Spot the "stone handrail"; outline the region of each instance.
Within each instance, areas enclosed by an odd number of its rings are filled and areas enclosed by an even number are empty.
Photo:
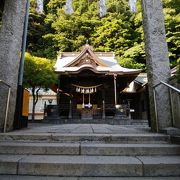
[[[170,104],[171,102],[170,107],[172,115],[172,126],[174,126],[174,120],[175,122],[174,114],[174,110],[172,106],[173,106],[172,95],[172,90],[179,94],[180,96],[180,89],[177,88],[163,81],[160,81],[159,83],[154,86],[153,87],[153,93],[155,108],[156,121],[157,129],[157,133],[159,129],[158,126],[158,121],[157,123],[158,119],[157,105],[156,100],[156,93],[155,88],[162,84],[163,85],[167,87],[168,87],[170,95]]]
[[[5,133],[6,132],[7,120],[8,113],[9,107],[9,103],[11,90],[11,86],[2,80],[0,80],[0,83],[4,84],[7,88],[8,86],[8,97],[6,103],[6,108],[5,115],[4,124],[4,128],[3,132]]]
[[[169,88],[177,92],[178,93],[180,93],[180,89],[176,88],[173,86],[169,84],[162,81],[159,81],[161,82],[152,87],[155,88],[161,84],[163,84]]]

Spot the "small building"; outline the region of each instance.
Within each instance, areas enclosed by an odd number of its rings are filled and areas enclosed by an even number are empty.
[[[128,104],[129,104],[130,110],[130,111],[129,115],[131,119],[140,119],[145,120],[149,119],[148,114],[149,105],[148,98],[148,87],[147,74],[145,73],[140,73],[122,92],[120,92],[120,96],[123,101]]]
[[[121,67],[118,62],[113,52],[93,52],[92,47],[86,44],[81,52],[64,52],[59,56],[55,65],[55,72],[59,75],[58,90],[58,100],[57,100],[59,115],[60,119],[64,118],[69,119],[75,119],[88,120],[95,119],[122,118],[130,118],[129,112],[132,111],[128,100],[131,99],[125,90],[136,79],[141,72],[141,69],[130,69]]]
[[[38,101],[35,107],[35,120],[39,120],[40,121],[44,119],[44,116],[48,115],[47,114],[46,109],[48,108],[46,107],[57,105],[57,95],[54,91],[50,89],[46,90],[44,89],[40,89],[38,95],[39,93],[38,100]],[[31,120],[32,118],[32,113],[33,99],[31,90],[29,89],[30,94],[29,101],[29,114],[28,119]]]

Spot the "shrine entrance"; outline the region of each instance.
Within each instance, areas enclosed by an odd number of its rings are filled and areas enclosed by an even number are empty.
[[[102,92],[100,86],[101,88],[102,84],[98,85],[88,86],[84,86],[74,85],[73,83],[76,93],[73,93],[73,95],[74,111],[75,111],[79,112],[80,118],[83,119],[92,119],[96,116],[100,118],[101,118],[102,111],[102,107],[103,107],[101,102],[103,101],[102,98]]]
[[[120,97],[120,93],[134,80],[141,71],[142,70],[136,69],[130,69],[121,67],[118,63],[113,53],[93,52],[91,47],[87,43],[81,52],[77,53],[62,53],[60,57],[57,61],[55,67],[56,72],[59,74],[58,101],[59,113],[60,119],[64,118],[73,119],[89,120],[100,119],[112,118],[118,115],[117,113],[127,116],[126,109],[123,109],[122,100]]]

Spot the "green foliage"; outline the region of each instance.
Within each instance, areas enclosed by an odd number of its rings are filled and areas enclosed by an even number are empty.
[[[177,73],[177,80],[179,84],[180,82],[180,57],[177,61],[178,72]]]
[[[53,63],[49,60],[45,58],[41,58],[39,57],[33,56],[29,53],[26,53],[25,55],[24,74],[24,87],[31,88],[33,98],[32,115],[32,121],[34,120],[35,108],[36,104],[38,101],[38,93],[41,87],[42,88],[48,88],[53,86],[57,81],[57,77],[53,70]]]
[[[145,68],[145,64],[144,62],[145,58],[144,47],[144,43],[140,43],[142,44],[136,44],[131,48],[130,48],[126,51],[125,51],[123,55],[119,57],[119,62],[121,66],[131,68],[143,69]]]
[[[57,78],[55,72],[54,74],[53,66],[54,64],[49,60],[45,58],[41,58],[39,57],[33,56],[29,53],[26,53],[25,55],[24,74],[24,86],[27,87],[38,88],[36,87],[44,88],[48,88],[55,84],[57,82]]]
[[[47,14],[42,13],[40,14],[36,12],[36,6],[37,8],[36,0],[31,0],[31,6],[29,14],[29,23],[28,27],[27,44],[27,49],[31,54],[35,56],[44,57],[52,59],[56,57],[56,51],[53,44],[54,44],[52,40],[51,42],[51,39],[47,38],[46,39],[42,37],[46,34],[53,33],[53,31],[51,27],[48,24],[44,23],[46,15]]]
[[[32,8],[30,16],[30,21],[28,39],[28,51],[32,53],[33,55],[55,59],[58,53],[64,51],[79,51],[88,39],[89,40],[89,44],[93,46],[95,51],[114,51],[118,59],[119,63],[123,66],[133,68],[145,68],[146,63],[145,60],[144,44],[143,39],[144,38],[142,24],[142,18],[141,1],[138,0],[137,5],[137,12],[134,14],[130,12],[129,7],[128,0],[106,0],[107,10],[107,15],[101,19],[99,16],[99,0],[73,0],[73,6],[74,12],[71,16],[64,13],[64,7],[66,0],[44,0],[44,14],[37,14],[35,11],[36,5],[35,0],[32,0]],[[169,49],[169,55],[172,67],[176,65],[180,50],[180,11],[179,0],[163,0],[167,41]]]
[[[1,0],[0,3],[0,27],[2,23],[2,18],[4,6],[5,0]]]
[[[92,1],[82,0],[73,1],[73,5],[74,13],[71,15],[64,14],[64,10],[65,0],[50,0],[47,4],[47,14],[45,19],[45,23],[53,29],[54,33],[48,33],[42,37],[49,40],[54,43],[54,47],[52,47],[60,52],[65,51],[79,51],[88,39],[89,42],[93,47],[95,51],[114,51],[118,57],[120,62],[121,61],[125,51],[129,49],[138,43],[142,43],[142,19],[138,12],[137,16],[131,13],[129,9],[128,1],[124,0],[117,1],[111,0],[107,0],[107,15],[101,19],[99,16],[99,1],[91,0]],[[122,63],[129,67],[133,67],[135,68],[144,67],[145,62],[143,49],[139,54],[136,49],[130,49],[133,51],[133,55],[125,57],[128,59],[126,63]],[[135,62],[137,58],[139,61]],[[138,6],[139,11],[140,3]]]
[[[165,19],[166,32],[167,40],[169,51],[169,56],[172,68],[173,67],[177,65],[177,61],[180,57],[180,20],[180,11],[179,0],[163,0],[164,9]]]

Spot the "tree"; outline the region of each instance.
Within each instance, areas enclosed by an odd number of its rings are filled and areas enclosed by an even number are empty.
[[[118,58],[119,62],[127,67],[132,67],[137,68],[144,67],[145,61],[145,54],[143,49],[142,28],[142,18],[139,18],[139,14],[140,8],[138,10],[137,20],[135,15],[131,13],[129,8],[128,1],[124,0],[117,1],[111,0],[107,0],[107,14],[102,18],[99,17],[99,13],[98,2],[100,1],[94,0],[89,1],[85,0],[81,0],[73,1],[73,5],[74,13],[71,15],[65,14],[64,10],[65,0],[50,0],[47,4],[47,13],[45,21],[54,31],[54,33],[49,33],[44,36],[44,38],[48,38],[54,43],[54,47],[60,51],[58,52],[67,51],[79,51],[88,39],[89,42],[93,47],[95,51],[114,51]],[[124,53],[129,49],[136,45],[138,47],[131,49],[131,52],[134,51],[133,56],[127,57],[129,56],[124,57]],[[127,59],[126,63],[121,62],[125,59]],[[141,48],[141,52],[137,51]],[[137,5],[140,6],[140,3]],[[136,23],[134,22],[136,19]]]
[[[144,39],[142,24],[142,19],[141,0],[137,1],[137,12],[133,14],[129,8],[128,0],[106,0],[107,14],[101,18],[99,16],[99,0],[72,0],[74,12],[72,15],[65,14],[64,7],[66,0],[44,0],[44,14],[38,15],[35,11],[36,7],[35,0],[32,0],[32,13],[30,13],[30,20],[28,42],[28,51],[32,53],[33,55],[55,59],[58,53],[64,51],[79,51],[88,39],[89,43],[93,46],[95,51],[114,51],[118,59],[119,63],[123,66],[131,68],[145,68],[146,62],[145,60]],[[172,67],[176,65],[179,58],[180,44],[180,11],[179,0],[163,0],[167,41],[169,49],[169,55]]]
[[[31,88],[33,99],[32,118],[32,122],[34,119],[34,115],[36,103],[38,102],[38,93],[41,88],[48,88],[55,84],[57,81],[57,77],[53,69],[53,63],[49,60],[45,58],[41,58],[39,57],[33,56],[29,53],[26,53],[25,56],[24,75],[24,86],[30,88]]]
[[[176,66],[180,60],[180,23],[180,11],[179,0],[163,0],[164,9],[165,19],[166,34],[168,46],[169,51],[169,55],[171,66],[172,67]]]
[[[41,13],[37,12],[37,0],[31,0],[30,6],[29,19],[28,31],[27,38],[27,51],[31,53],[33,56],[44,57],[51,59],[55,58],[57,54],[53,44],[54,44],[54,42],[50,40],[48,39],[50,38],[44,38],[44,35],[51,33],[53,33],[53,29],[49,26],[49,24],[44,23],[46,15],[46,11],[43,13]],[[45,6],[48,1],[47,0],[44,2]]]

